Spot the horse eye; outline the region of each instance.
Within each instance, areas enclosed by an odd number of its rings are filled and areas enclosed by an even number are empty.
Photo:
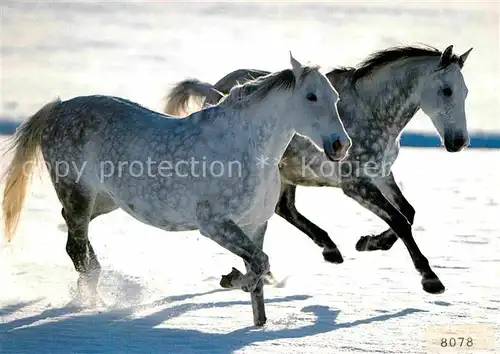
[[[309,101],[311,101],[316,102],[317,100],[317,96],[313,93],[308,93],[306,97]]]
[[[451,88],[447,87],[445,87],[442,91],[443,95],[447,97],[450,97],[452,95],[452,91]]]

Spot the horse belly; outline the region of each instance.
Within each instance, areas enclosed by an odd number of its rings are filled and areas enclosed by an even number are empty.
[[[155,185],[154,179],[147,178],[143,179],[137,178],[125,183],[115,180],[107,180],[105,184],[106,192],[111,195],[117,205],[124,211],[139,221],[152,226],[168,231],[184,231],[197,229],[197,222],[195,212],[196,207],[190,193],[186,193],[185,188],[175,188],[175,186]]]
[[[165,208],[149,209],[139,208],[139,204],[137,200],[133,200],[119,207],[125,212],[137,220],[145,224],[167,231],[189,231],[198,229],[196,219],[184,213],[183,215],[175,213]]]

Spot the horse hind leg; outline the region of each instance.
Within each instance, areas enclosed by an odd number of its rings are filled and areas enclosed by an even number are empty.
[[[108,196],[100,193],[96,196],[94,200],[92,213],[90,219],[90,221],[94,220],[98,216],[107,214],[119,208],[112,199]],[[87,243],[88,247],[89,256],[91,260],[94,264],[98,263],[97,258],[91,244],[89,238]],[[62,216],[65,221],[66,219],[64,206],[61,211]]]
[[[91,221],[97,217],[103,215],[107,214],[117,209],[118,209],[118,207],[115,203],[112,198],[111,198],[107,195],[102,193],[98,193],[96,197],[93,204],[93,208],[91,216]]]
[[[107,195],[100,193],[98,193],[94,201],[93,209],[90,220],[91,221],[97,217],[103,215],[107,214],[119,208],[112,199]],[[67,231],[67,227],[66,223],[59,225],[59,229],[63,229],[64,226],[64,231]],[[65,212],[63,207],[61,211],[61,214],[64,220],[65,218]],[[89,246],[91,249],[92,247],[89,241]],[[91,252],[93,253],[92,248]]]
[[[119,208],[115,203],[109,196],[99,193],[96,197],[93,204],[93,210],[91,216],[90,221],[94,220],[96,217],[107,214]],[[98,264],[97,258],[95,254],[92,246],[89,239],[87,237],[89,256],[92,261]]]
[[[97,285],[101,271],[101,267],[88,238],[88,227],[92,217],[96,195],[81,185],[72,183],[68,184],[59,183],[56,187],[56,191],[63,206],[62,214],[68,229],[68,236],[66,246],[66,252],[72,261],[76,271],[80,274],[78,281],[78,288],[79,294],[82,298],[86,292],[90,295],[91,302],[94,304],[97,297]]]

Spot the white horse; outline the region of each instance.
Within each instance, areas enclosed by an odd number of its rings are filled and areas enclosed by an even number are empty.
[[[452,44],[442,52],[430,46],[417,47],[413,46],[389,48],[373,53],[355,68],[337,68],[325,74],[341,95],[338,108],[344,125],[353,143],[348,156],[339,163],[329,161],[322,150],[318,149],[307,139],[299,135],[293,137],[283,156],[285,163],[280,164],[281,178],[281,196],[276,208],[276,213],[309,236],[323,251],[324,260],[334,263],[343,263],[343,258],[337,246],[326,232],[309,220],[298,211],[295,204],[296,186],[328,186],[342,189],[345,194],[384,220],[390,228],[379,235],[361,237],[355,246],[358,251],[389,250],[400,237],[406,247],[415,267],[422,277],[422,286],[427,293],[440,294],[445,288],[414,240],[412,232],[415,210],[406,199],[395,181],[392,166],[399,154],[399,138],[401,133],[420,108],[429,117],[443,141],[447,152],[457,152],[463,150],[469,143],[465,105],[468,90],[462,70],[472,48],[460,55],[453,54]],[[227,74],[213,85],[195,79],[185,80],[177,84],[168,95],[164,113],[180,115],[185,111],[191,98],[197,99],[200,106],[214,104],[237,82],[269,74],[265,71],[253,69],[238,69]],[[224,278],[227,279],[242,275],[236,268]]]
[[[261,250],[269,217],[273,215],[280,192],[280,175],[278,165],[257,163],[263,158],[279,161],[295,133],[310,137],[334,161],[343,160],[352,143],[340,120],[337,108],[338,94],[326,77],[315,67],[303,66],[290,55],[292,68],[270,74],[235,88],[218,104],[180,119],[149,110],[137,104],[117,97],[101,96],[77,97],[63,102],[59,100],[47,104],[25,122],[15,135],[9,150],[15,149],[14,157],[7,170],[3,204],[5,234],[10,241],[17,226],[33,164],[40,149],[57,195],[63,207],[62,213],[68,228],[67,252],[80,276],[78,281],[80,292],[87,290],[96,299],[100,266],[88,238],[88,227],[91,219],[120,208],[141,222],[168,231],[196,230],[244,260],[248,272],[231,284],[251,293],[254,324],[260,326],[266,322],[262,278],[269,270],[268,256]],[[65,162],[71,170],[62,177],[55,168]]]

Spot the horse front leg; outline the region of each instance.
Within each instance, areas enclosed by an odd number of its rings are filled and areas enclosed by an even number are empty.
[[[251,292],[251,300],[254,319],[254,323],[264,323],[267,321],[265,313],[264,294],[264,287],[263,278],[259,279],[255,288]],[[267,228],[268,223],[266,222],[256,230],[253,234],[251,238],[257,247],[262,250],[263,248],[264,239]],[[245,262],[246,269],[247,273],[251,271],[251,265],[247,262]]]
[[[246,275],[233,266],[231,272],[225,275],[222,275],[220,282],[220,286],[227,289],[239,287],[236,284],[240,283],[242,278]],[[254,232],[249,233],[254,235],[251,238],[254,243],[261,249],[263,249],[264,236],[267,229],[267,221],[265,225],[259,228]],[[275,285],[279,283],[274,277],[270,269],[262,278],[262,285]],[[244,261],[247,271],[249,271],[249,266],[248,262]]]
[[[232,279],[228,287],[238,287],[247,292],[251,292],[253,316],[255,326],[264,326],[266,319],[264,301],[262,277],[268,272],[270,268],[268,256],[262,250],[262,246],[265,232],[267,227],[267,223],[257,229],[255,235],[248,235],[235,223],[223,215],[214,211],[214,210],[208,201],[198,203],[197,210],[197,215],[199,230],[201,234],[211,239],[229,251],[243,259],[247,267],[247,274]]]
[[[412,234],[411,225],[406,218],[383,194],[373,181],[367,178],[360,178],[342,182],[342,188],[345,194],[355,200],[360,204],[373,212],[387,223],[396,234],[404,243],[409,253],[415,268],[420,274],[422,278],[421,283],[425,291],[429,293],[438,294],[444,292],[444,286],[437,276],[432,270],[426,257],[422,254],[415,241]]]
[[[395,180],[392,171],[387,177],[378,179],[374,182],[384,195],[405,217],[411,225],[413,225],[415,213],[415,210],[411,204],[407,201]],[[397,234],[390,228],[378,235],[361,236],[356,245],[356,249],[360,251],[389,250],[395,243],[398,239]]]
[[[251,292],[251,300],[254,319],[254,323],[265,323],[266,321],[264,301],[264,281],[265,277],[258,280],[256,287]],[[232,272],[227,275],[222,276],[221,282],[221,286],[225,288],[234,288],[236,284],[240,283],[244,276],[240,271],[233,267]],[[254,231],[248,233],[252,241],[258,248],[262,250],[264,241],[265,234],[267,229],[268,221]],[[247,273],[251,272],[252,269],[250,264],[245,260],[245,264]]]
[[[323,248],[323,257],[326,261],[339,264],[343,262],[343,258],[337,246],[329,236],[327,232],[322,229],[309,220],[296,209],[295,200],[296,186],[291,184],[281,183],[281,194],[275,210],[276,214],[280,216],[304,233],[315,243],[319,246]]]

